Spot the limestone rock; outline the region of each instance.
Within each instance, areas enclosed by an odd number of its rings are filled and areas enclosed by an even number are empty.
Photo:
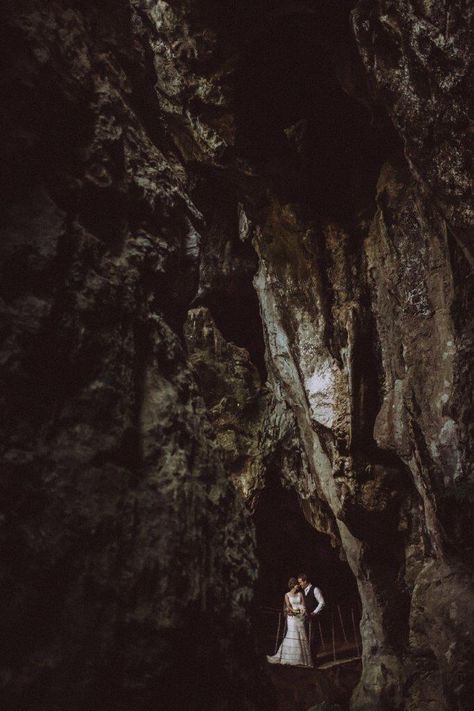
[[[196,373],[216,436],[215,442],[222,455],[227,472],[249,507],[258,490],[264,486],[261,441],[265,408],[265,395],[262,391],[258,372],[245,349],[226,342],[217,328],[208,309],[202,307],[189,310],[184,329],[189,361]]]
[[[170,704],[216,707],[228,697],[245,707],[255,707],[255,675],[247,613],[255,577],[254,538],[251,524],[226,471],[197,381],[178,335],[198,285],[198,239],[203,217],[191,198],[187,171],[177,150],[169,144],[160,116],[162,109],[152,87],[157,77],[140,7],[124,1],[99,5],[32,1],[1,6],[10,57],[2,81],[6,92],[2,189],[9,204],[2,218],[2,517],[2,668],[0,678],[3,709],[155,709],[165,697]]]
[[[152,709],[161,701],[197,709],[272,709],[262,661],[256,660],[249,619],[257,566],[251,511],[272,476],[296,491],[308,522],[331,538],[356,577],[362,604],[362,674],[352,700],[353,711],[469,711],[472,705],[473,570],[472,243],[473,209],[469,170],[470,140],[467,108],[472,57],[469,4],[463,0],[318,1],[122,0],[103,2],[9,0],[2,5],[5,62],[1,186],[6,205],[1,223],[2,503],[0,534],[6,552],[2,568],[2,698],[5,708],[50,711]]]

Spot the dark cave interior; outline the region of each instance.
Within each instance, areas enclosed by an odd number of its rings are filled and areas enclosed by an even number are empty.
[[[298,12],[286,15],[274,14],[253,34],[242,54],[235,110],[238,129],[237,151],[258,167],[260,174],[271,181],[274,191],[288,201],[294,201],[306,206],[309,214],[334,218],[341,223],[353,223],[361,213],[373,207],[376,183],[382,163],[391,155],[400,153],[401,147],[392,125],[384,112],[372,106],[361,79],[362,67],[350,30],[350,10],[353,3],[322,3],[317,14]]]

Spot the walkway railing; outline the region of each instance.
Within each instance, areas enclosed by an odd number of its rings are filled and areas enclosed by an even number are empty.
[[[360,658],[362,645],[359,626],[360,622],[360,605],[357,600],[332,605],[328,603],[320,614],[310,620],[309,628],[310,644],[316,655],[318,664],[331,661],[334,663],[339,662],[352,658]],[[260,608],[257,624],[259,635],[269,654],[276,654],[286,632],[286,616],[283,611],[269,607]]]

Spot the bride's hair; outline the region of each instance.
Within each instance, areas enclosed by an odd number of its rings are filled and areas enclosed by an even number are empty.
[[[298,583],[297,579],[293,577],[291,577],[288,582],[288,586],[289,590],[293,589]]]

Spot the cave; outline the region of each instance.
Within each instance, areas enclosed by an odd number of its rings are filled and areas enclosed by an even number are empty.
[[[469,238],[473,226],[467,115],[472,57],[466,3],[410,0],[111,0],[100,4],[67,0],[7,0],[2,3],[2,89],[0,259],[0,459],[0,622],[1,626],[0,695],[4,711],[149,711],[160,707],[239,711],[470,711],[474,694],[473,622],[472,471],[473,257]],[[282,602],[289,576],[305,571],[327,599],[317,623],[320,645],[311,661],[302,620],[284,620]],[[299,629],[302,665],[269,663],[290,628]]]

